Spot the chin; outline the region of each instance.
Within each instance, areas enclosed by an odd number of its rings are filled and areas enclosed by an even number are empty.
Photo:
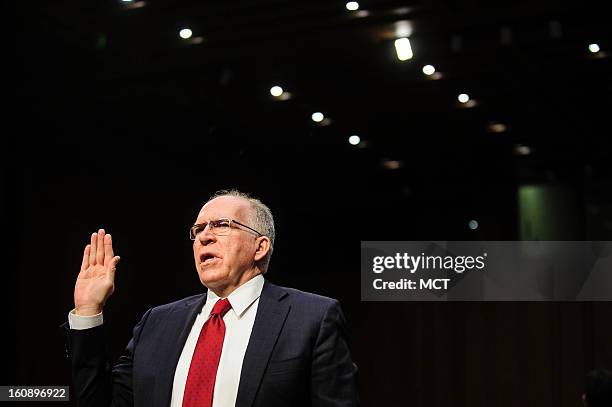
[[[204,270],[200,267],[198,271],[199,278],[202,284],[208,288],[213,288],[219,286],[225,279],[225,274],[220,270]]]

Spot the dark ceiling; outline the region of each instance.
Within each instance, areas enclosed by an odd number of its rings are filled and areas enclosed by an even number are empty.
[[[435,213],[448,225],[448,217],[476,212],[484,217],[509,219],[496,236],[513,237],[517,185],[536,182],[566,183],[594,202],[609,203],[610,149],[609,112],[612,90],[610,63],[610,14],[597,2],[509,1],[382,1],[360,2],[360,11],[348,12],[343,1],[162,1],[141,2],[100,1],[24,2],[12,6],[18,28],[10,37],[16,48],[15,105],[20,130],[15,135],[18,163],[31,156],[46,167],[66,165],[65,156],[92,154],[100,145],[111,150],[118,177],[131,177],[129,161],[153,166],[178,179],[188,172],[187,186],[196,181],[198,168],[215,179],[215,185],[238,184],[271,194],[330,194],[340,208],[353,201],[358,209],[395,207]],[[392,46],[401,20],[409,23],[414,58],[400,63]],[[269,87],[279,84],[292,96],[281,102],[269,96]],[[443,77],[434,81],[420,71],[425,64],[433,64]],[[321,110],[331,122],[323,126],[311,122],[310,115]],[[464,92],[474,99],[475,107],[458,104],[457,94]],[[180,39],[177,32],[187,26],[194,32],[191,40]],[[36,135],[46,147],[37,149],[28,134]],[[346,140],[357,133],[362,143],[353,147]],[[593,55],[586,46],[598,42],[602,51]],[[491,132],[490,124],[504,124],[505,132]]]

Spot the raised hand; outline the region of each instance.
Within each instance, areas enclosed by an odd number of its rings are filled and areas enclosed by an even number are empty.
[[[104,229],[100,229],[98,232],[91,235],[91,242],[85,248],[80,272],[77,279],[74,292],[75,312],[79,315],[94,315],[100,313],[106,301],[114,291],[114,280],[117,263],[121,260],[119,256],[114,256],[111,235],[105,233]]]

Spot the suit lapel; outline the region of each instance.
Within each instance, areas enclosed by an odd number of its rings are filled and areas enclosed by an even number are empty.
[[[157,407],[166,407],[170,405],[174,376],[180,355],[197,316],[205,303],[207,297],[205,292],[201,297],[195,297],[192,301],[188,301],[173,308],[163,328],[164,336],[172,343],[167,343],[166,347],[160,347],[158,376],[156,382],[156,393],[155,402]]]
[[[243,362],[239,387],[235,407],[250,407],[253,403],[273,349],[275,345],[290,308],[287,301],[280,301],[288,292],[266,281],[263,287],[258,306],[257,313],[252,331]]]

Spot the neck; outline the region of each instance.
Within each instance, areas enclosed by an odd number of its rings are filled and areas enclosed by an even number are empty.
[[[223,298],[227,298],[231,293],[244,284],[261,273],[258,269],[253,269],[245,272],[241,275],[239,279],[235,283],[231,283],[225,286],[213,287],[208,287],[208,289],[214,292],[218,297]]]

